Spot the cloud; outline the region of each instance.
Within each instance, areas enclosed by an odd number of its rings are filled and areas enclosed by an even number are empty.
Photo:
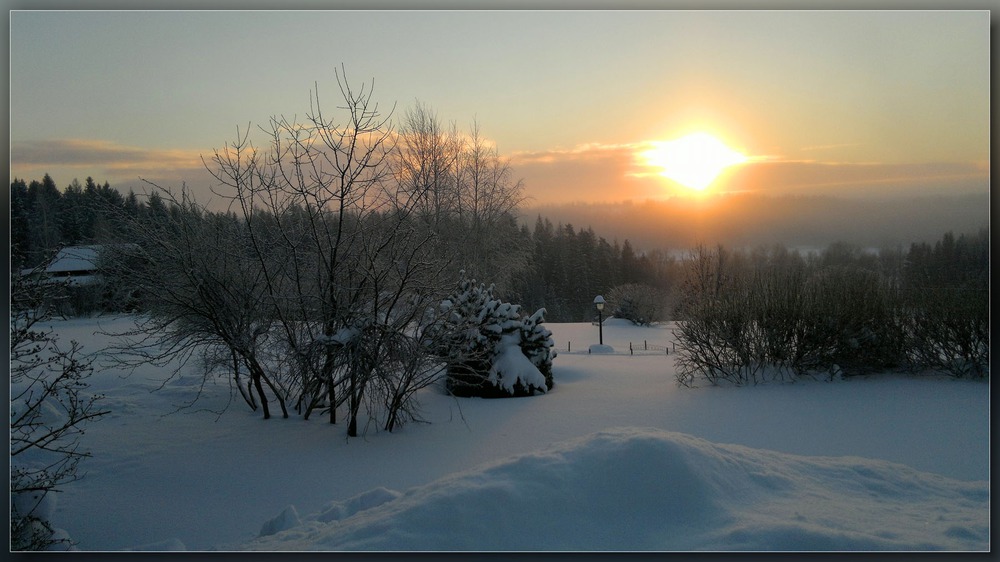
[[[838,144],[832,144],[809,146],[800,148],[800,150],[806,152],[828,150],[860,146],[860,143],[840,143]]]
[[[59,167],[74,166],[100,167],[111,170],[123,170],[140,168],[161,169],[193,168],[202,166],[201,152],[189,150],[149,149],[122,145],[108,141],[91,139],[57,139],[40,141],[16,142],[12,144],[10,155],[12,166],[35,168],[49,166]]]
[[[950,162],[904,163],[899,164],[826,162],[804,160],[792,161],[765,160],[733,168],[720,180],[719,188],[730,191],[745,191],[776,194],[876,196],[907,193],[922,194],[960,190],[975,191],[988,189],[989,168],[973,162]]]
[[[823,195],[868,196],[907,194],[921,195],[937,193],[976,192],[988,189],[989,165],[975,162],[949,162],[900,164],[833,162],[814,160],[792,160],[776,156],[751,156],[746,163],[726,169],[709,188],[711,192],[750,192],[779,195]],[[650,142],[615,144],[588,143],[567,149],[514,153],[510,155],[515,174],[525,180],[526,192],[533,204],[541,205],[568,202],[609,202],[666,198],[671,196],[691,194],[689,190],[662,177],[657,169],[645,165],[636,155],[652,146]]]
[[[766,194],[869,196],[903,194],[916,195],[987,191],[989,184],[989,163],[951,162],[904,164],[829,162],[817,160],[794,160],[771,156],[752,156],[747,163],[726,169],[709,189],[713,192],[750,192]],[[525,180],[525,192],[533,206],[571,202],[601,202],[638,201],[690,194],[688,190],[660,176],[658,171],[643,164],[637,155],[652,146],[651,141],[629,143],[588,143],[569,148],[527,152],[515,152],[508,155],[515,175]],[[140,177],[161,185],[178,186],[183,183],[208,195],[210,187],[216,183],[205,168],[201,158],[211,159],[213,150],[141,148],[97,139],[61,139],[12,143],[10,155],[12,178],[39,179],[47,172],[63,187],[72,179],[89,176],[123,190],[140,185]]]
[[[547,204],[571,201],[606,202],[634,199],[658,198],[664,196],[664,184],[661,178],[646,177],[637,173],[635,154],[646,147],[645,143],[610,144],[588,143],[571,148],[531,152],[517,152],[510,155],[511,163],[514,173],[525,180],[526,192],[533,204]]]
[[[49,174],[60,188],[70,184],[70,180],[92,177],[99,183],[107,182],[114,188],[126,193],[129,189],[144,190],[143,180],[165,187],[187,185],[207,199],[211,196],[210,188],[215,182],[205,168],[202,157],[209,159],[213,154],[211,150],[200,151],[191,149],[154,149],[124,145],[109,141],[96,139],[53,139],[39,141],[13,142],[10,151],[10,176],[28,180],[39,179],[45,174]]]
[[[512,165],[527,165],[539,163],[550,163],[572,161],[589,161],[604,159],[616,159],[624,157],[631,158],[637,150],[644,146],[644,143],[613,144],[591,143],[584,143],[570,149],[560,148],[542,151],[521,151],[510,154]]]

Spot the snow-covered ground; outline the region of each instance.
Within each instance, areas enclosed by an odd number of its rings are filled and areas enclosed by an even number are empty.
[[[589,354],[586,349],[597,341],[597,328],[588,324],[550,324],[559,354],[554,363],[555,388],[547,395],[513,399],[455,399],[429,388],[420,396],[427,424],[410,424],[391,434],[370,427],[364,437],[347,439],[344,425],[329,425],[324,417],[263,420],[238,398],[221,414],[231,393],[224,379],[205,387],[196,407],[172,413],[199,390],[201,375],[194,363],[157,392],[165,372],[145,367],[127,378],[116,369],[99,370],[91,382],[113,414],[89,426],[82,445],[94,454],[80,465],[88,474],[59,495],[52,522],[72,536],[80,550],[559,550],[563,551],[900,550],[989,550],[989,384],[943,378],[890,375],[834,382],[813,381],[742,388],[683,388],[675,383],[673,356],[658,352],[628,354],[629,345],[671,346],[671,326],[640,328],[612,320],[604,326],[604,340],[616,353]],[[132,320],[128,316],[53,322],[63,341],[75,339],[94,352],[108,343],[95,329],[122,329]]]

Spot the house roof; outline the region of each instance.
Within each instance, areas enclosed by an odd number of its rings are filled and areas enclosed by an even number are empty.
[[[98,261],[99,254],[103,247],[99,245],[93,245],[89,246],[71,246],[60,249],[48,265],[44,271],[48,274],[72,273],[81,272],[88,272],[96,270]]]

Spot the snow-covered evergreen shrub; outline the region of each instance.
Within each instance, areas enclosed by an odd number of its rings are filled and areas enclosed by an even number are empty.
[[[552,372],[552,362],[556,355],[554,348],[554,343],[551,337],[551,332],[543,325],[546,309],[542,308],[524,320],[521,330],[521,350],[538,370],[542,373],[545,378],[547,389],[551,389],[554,384]]]
[[[474,279],[464,278],[452,295],[441,304],[445,319],[434,337],[438,355],[447,365],[446,385],[449,392],[457,396],[503,397],[514,396],[529,396],[552,388],[551,362],[553,358],[551,333],[540,324],[544,321],[544,308],[526,319],[521,317],[519,305],[504,302],[493,295],[494,287],[476,283]]]
[[[473,373],[488,370],[488,358],[485,351],[494,347],[490,340],[490,332],[484,329],[485,315],[488,303],[492,300],[492,287],[478,286],[470,279],[463,279],[454,293],[440,304],[445,320],[431,335],[436,353],[448,366],[448,381],[449,391],[456,382],[463,382],[467,377],[466,372]]]

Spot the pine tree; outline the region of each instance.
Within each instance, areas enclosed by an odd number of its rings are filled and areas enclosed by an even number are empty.
[[[11,263],[12,271],[16,271],[27,266],[28,253],[31,249],[30,234],[30,207],[27,184],[24,180],[15,178],[11,183],[10,201],[11,225]]]
[[[74,178],[64,191],[60,200],[59,211],[62,243],[70,245],[77,245],[91,240],[92,236],[93,215],[89,213],[85,201],[84,187]]]
[[[45,173],[42,182],[32,181],[28,188],[29,212],[29,228],[30,252],[28,256],[28,265],[33,266],[42,263],[47,255],[55,251],[61,243],[61,233],[59,211],[61,195],[53,179]]]
[[[551,332],[543,324],[546,311],[543,307],[524,320],[521,329],[521,349],[531,362],[542,373],[545,378],[547,389],[551,390],[554,385],[552,370],[552,362],[556,355],[554,349],[554,343],[551,337]]]

